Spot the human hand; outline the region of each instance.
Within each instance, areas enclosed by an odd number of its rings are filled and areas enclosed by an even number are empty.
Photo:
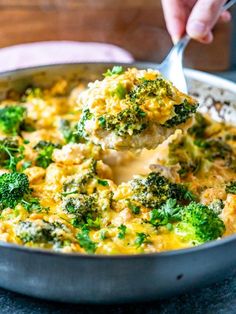
[[[227,11],[221,12],[221,7],[228,1],[224,0],[162,0],[162,4],[167,27],[168,31],[170,34],[174,43],[175,43],[186,33],[191,37],[202,43],[208,43],[212,42],[213,38],[212,29],[218,20],[225,22],[230,21],[231,17],[230,13]]]

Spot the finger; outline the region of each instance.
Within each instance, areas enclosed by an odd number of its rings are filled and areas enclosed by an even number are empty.
[[[213,40],[213,36],[212,32],[209,32],[206,36],[198,40],[200,42],[204,44],[210,44]]]
[[[181,0],[162,0],[162,3],[167,29],[169,33],[172,38],[173,42],[177,42],[183,35],[185,31],[185,29],[187,18],[187,14],[186,10],[188,10],[183,5]]]
[[[218,21],[221,23],[229,23],[227,22],[231,21],[232,17],[230,12],[228,11],[223,12],[220,16],[220,17]]]
[[[208,35],[213,27],[217,21],[221,13],[221,9],[222,5],[227,1],[224,0],[198,0],[193,9],[187,22],[186,30],[190,37],[203,42],[206,37],[211,35]]]

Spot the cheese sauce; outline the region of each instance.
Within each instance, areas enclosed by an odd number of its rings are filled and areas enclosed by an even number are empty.
[[[0,240],[30,247],[37,247],[65,252],[83,252],[101,254],[129,254],[155,252],[190,247],[197,244],[175,231],[175,223],[157,226],[150,222],[153,209],[138,202],[133,196],[136,175],[147,175],[151,173],[159,173],[171,182],[184,184],[198,199],[203,204],[210,205],[216,201],[221,203],[220,217],[225,225],[224,236],[234,233],[236,229],[236,194],[226,191],[226,186],[236,179],[236,127],[212,121],[207,115],[201,125],[196,121],[191,133],[182,133],[179,129],[156,149],[126,152],[102,148],[77,137],[75,130],[81,114],[78,108],[78,100],[83,87],[80,82],[74,90],[68,92],[68,82],[63,80],[58,82],[49,89],[30,88],[22,95],[2,101],[0,108],[0,174],[18,172],[26,175],[29,181],[30,191],[13,207],[1,206],[0,225]],[[1,110],[7,107],[15,107],[16,105],[26,109],[19,127],[10,133],[3,129],[1,122]],[[6,150],[10,146],[11,157]],[[14,170],[13,160],[16,164]]]

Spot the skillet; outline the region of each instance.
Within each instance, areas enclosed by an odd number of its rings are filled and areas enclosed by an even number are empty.
[[[159,253],[128,255],[119,255],[109,256],[82,254],[69,254],[22,247],[0,241],[0,286],[13,291],[40,298],[57,301],[79,303],[121,303],[125,302],[155,300],[182,293],[201,286],[206,285],[221,279],[235,266],[236,258],[236,234],[223,239],[214,241],[192,248]],[[19,70],[0,74],[0,99],[4,98],[10,89],[21,91],[30,85],[38,85],[44,87],[61,78],[69,80],[72,88],[79,79],[86,82],[100,78],[107,68],[111,68],[114,64],[78,63],[76,64],[60,64]],[[236,124],[236,84],[209,74],[193,70],[185,70],[190,92],[202,102],[201,111],[209,111],[214,118]],[[145,63],[125,64],[124,66],[135,66],[139,68],[155,68],[156,64]],[[219,100],[223,103],[221,107],[216,105]]]

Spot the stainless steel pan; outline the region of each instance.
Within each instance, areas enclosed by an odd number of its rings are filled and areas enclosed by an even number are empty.
[[[7,289],[36,297],[53,300],[71,302],[104,303],[153,300],[184,292],[189,290],[218,280],[230,271],[236,261],[236,235],[220,240],[214,241],[194,248],[167,252],[142,255],[97,256],[93,255],[65,254],[35,249],[31,249],[0,242],[0,286]],[[78,78],[85,81],[90,81],[102,76],[100,75],[112,64],[71,64],[41,67],[0,74],[0,98],[5,97],[6,93],[12,88],[20,91],[28,85],[35,84],[45,86],[62,77],[70,80],[72,86]],[[236,98],[236,85],[230,82],[204,73],[191,70],[186,70],[187,77],[191,92],[201,100],[205,100],[205,105],[200,110],[209,111],[216,118],[236,123],[236,108],[234,102]],[[141,68],[150,67],[155,68],[155,64],[134,64]],[[216,105],[217,101],[223,101],[223,106]]]

